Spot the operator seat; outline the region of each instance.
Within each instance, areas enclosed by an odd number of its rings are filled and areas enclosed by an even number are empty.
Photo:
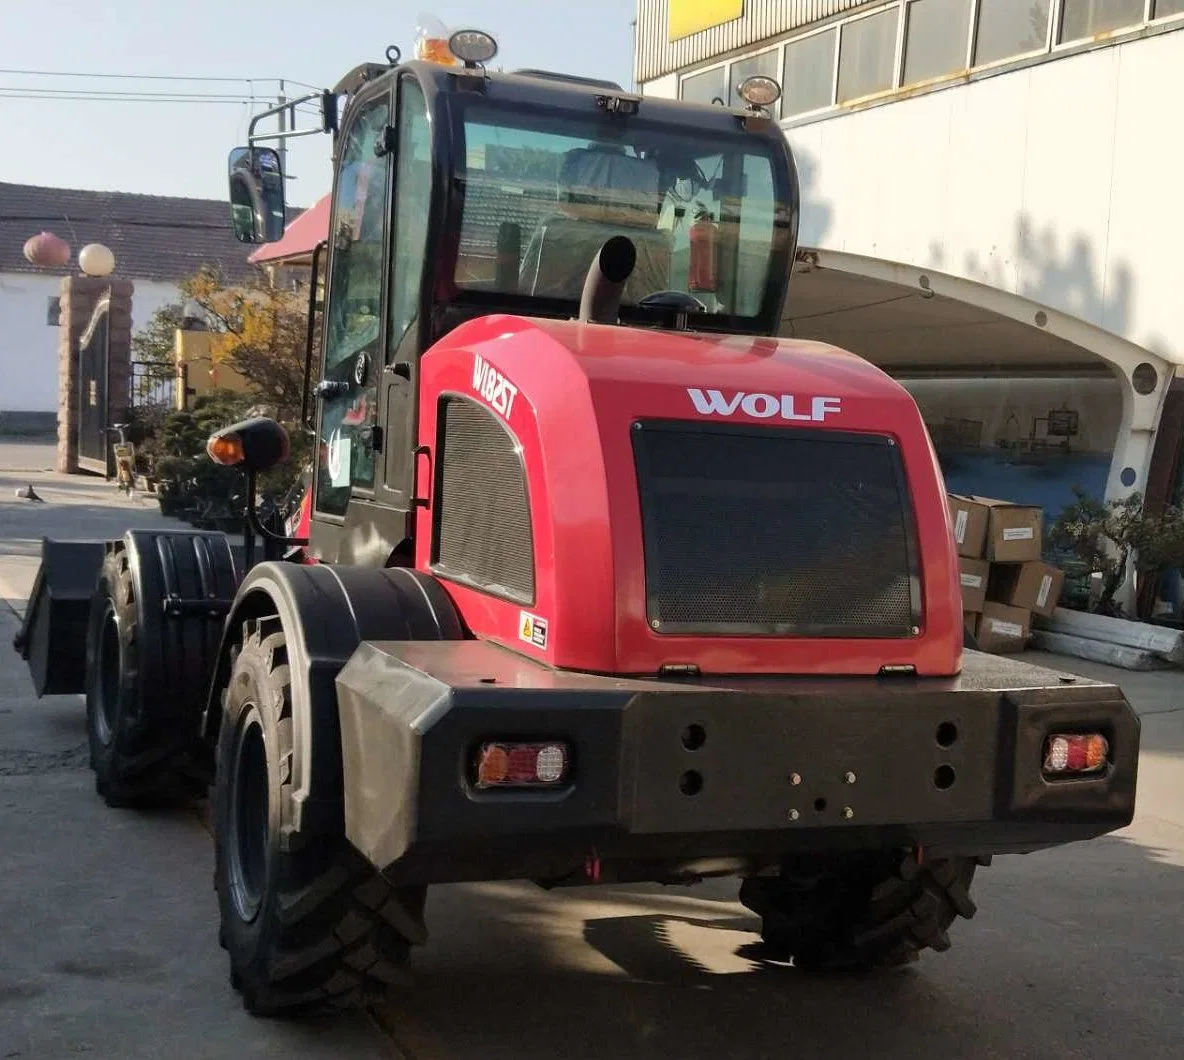
[[[540,220],[527,246],[521,265],[519,291],[536,296],[579,299],[590,264],[606,239],[623,234],[632,240],[637,250],[636,266],[624,289],[622,301],[630,304],[647,294],[668,288],[672,253],[671,235],[656,228],[661,206],[658,168],[652,160],[635,158],[614,147],[595,145],[566,152],[558,180],[558,212]]]

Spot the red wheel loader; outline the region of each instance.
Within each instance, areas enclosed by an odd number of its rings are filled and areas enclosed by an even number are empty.
[[[972,877],[993,858],[1105,835],[1133,819],[1140,724],[1120,689],[978,652],[964,643],[958,571],[941,470],[915,403],[887,374],[840,348],[777,337],[795,254],[800,198],[792,151],[768,109],[780,87],[755,77],[724,107],[636,96],[614,84],[537,71],[491,73],[492,38],[472,30],[452,38],[453,62],[366,63],[318,98],[335,153],[329,236],[315,254],[310,312],[322,312],[320,349],[310,349],[306,426],[319,445],[298,538],[258,524],[254,477],[287,458],[288,434],[268,418],[230,425],[209,441],[210,458],[243,468],[250,498],[244,547],[215,532],[132,532],[115,541],[49,541],[18,645],[40,694],[84,694],[97,791],[114,807],[211,796],[221,943],[247,1009],[272,1014],[362,998],[390,983],[412,947],[426,942],[425,893],[441,882],[522,879],[545,887],[735,877],[770,949],[805,970],[895,965],[948,946],[951,923],[973,914]],[[246,243],[278,240],[285,215],[280,158],[253,130],[230,160],[232,224]]]

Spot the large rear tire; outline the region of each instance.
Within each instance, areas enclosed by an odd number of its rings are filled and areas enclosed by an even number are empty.
[[[794,965],[806,971],[858,971],[900,966],[916,961],[924,949],[940,952],[950,949],[948,930],[959,917],[970,919],[977,911],[969,891],[978,865],[989,863],[989,859],[960,858],[919,862],[912,854],[863,854],[821,867],[805,862],[785,867],[781,876],[745,879],[740,889],[740,902],[762,917],[762,937],[768,950],[777,956],[792,957]]]
[[[92,601],[87,641],[86,698],[86,722],[91,766],[95,776],[96,791],[112,807],[175,805],[203,794],[206,788],[190,760],[189,748],[180,744],[143,690],[139,664],[140,634],[136,599],[127,551],[121,546],[106,554]]]
[[[293,743],[292,693],[286,639],[278,617],[248,621],[224,691],[214,792],[215,878],[221,917],[220,940],[229,953],[232,984],[241,992],[244,1008],[256,1015],[281,1015],[323,1005],[342,1006],[365,1000],[398,983],[411,946],[407,936],[420,934],[426,889],[391,887],[341,835],[308,837],[284,835]]]

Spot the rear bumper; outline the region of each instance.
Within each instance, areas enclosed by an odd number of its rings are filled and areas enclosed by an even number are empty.
[[[931,856],[1023,852],[1097,836],[1125,826],[1133,817],[1140,721],[1119,689],[969,652],[963,677],[949,681],[864,680],[661,683],[562,674],[476,641],[426,644],[363,644],[338,677],[347,836],[368,858],[397,881],[421,883],[506,878],[581,880],[585,865],[598,863],[601,879],[674,879],[702,874],[755,872],[790,853],[922,844]],[[480,741],[506,739],[563,739],[573,750],[573,780],[562,792],[477,792],[468,766]],[[1113,759],[1104,773],[1091,779],[1048,782],[1040,772],[1046,735],[1067,729],[1101,730],[1109,737]],[[691,724],[703,729],[703,746],[689,751],[682,736]],[[682,780],[692,770],[702,784],[697,794],[684,795]]]

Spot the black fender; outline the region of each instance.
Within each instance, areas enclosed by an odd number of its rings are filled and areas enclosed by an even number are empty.
[[[140,682],[146,696],[188,718],[195,731],[204,707],[204,694],[221,635],[221,621],[233,600],[239,574],[226,534],[216,532],[157,530],[128,530],[121,539],[62,541],[43,538],[41,561],[14,648],[28,664],[37,695],[81,694],[85,691],[87,634],[91,603],[105,555],[126,550],[136,600],[138,635],[144,646],[140,654]]]
[[[224,619],[233,602],[240,574],[228,537],[217,531],[129,530],[121,541],[109,543],[109,551],[126,550],[136,603],[140,697],[155,712],[172,719],[178,727],[178,739],[185,732],[196,740],[200,734],[209,683],[222,637]]]
[[[278,616],[286,641],[292,700],[292,758],[288,780],[290,799],[286,824],[293,833],[309,836],[344,834],[344,786],[336,682],[337,675],[363,641],[452,640],[467,636],[453,602],[441,585],[431,576],[406,567],[381,568],[267,561],[254,566],[240,586],[227,621],[206,705],[202,736],[209,745],[215,744],[222,716],[222,696],[247,620]]]

